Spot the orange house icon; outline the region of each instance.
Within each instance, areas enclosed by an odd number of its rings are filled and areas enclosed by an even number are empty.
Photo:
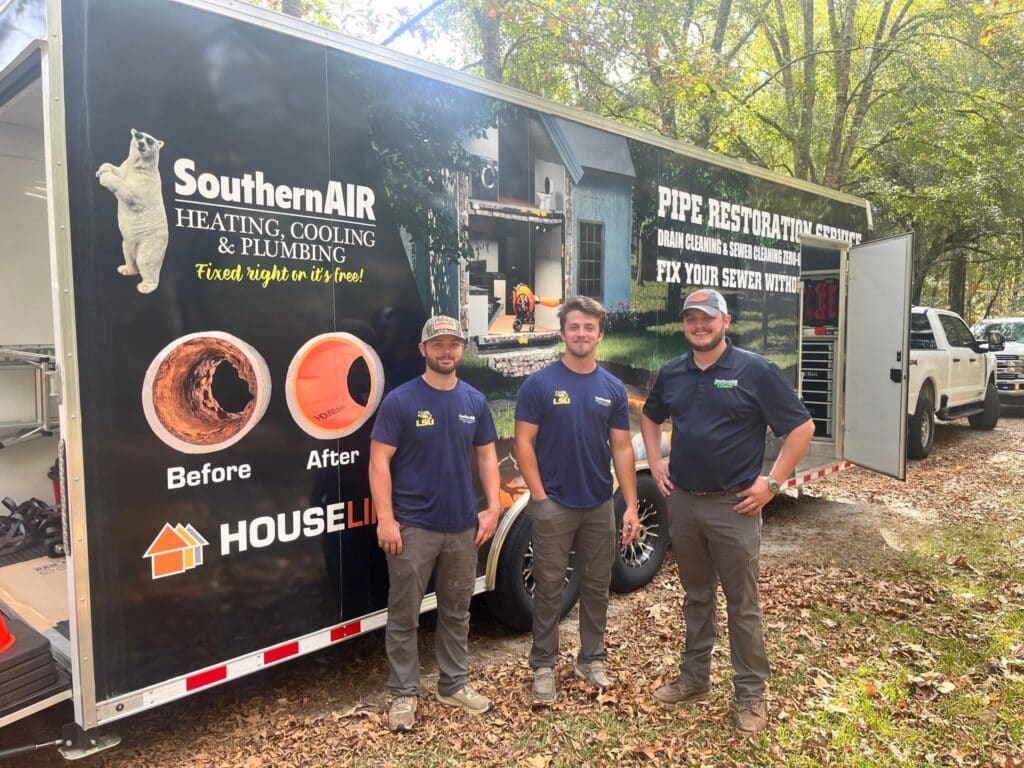
[[[203,564],[203,547],[210,543],[190,524],[186,525],[178,524],[174,526],[166,523],[144,554],[143,558],[150,557],[152,578],[156,579],[184,572]]]

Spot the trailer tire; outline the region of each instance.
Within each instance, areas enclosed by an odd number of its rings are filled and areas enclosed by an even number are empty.
[[[487,595],[487,605],[494,616],[512,629],[526,632],[532,628],[533,609],[532,598],[533,587],[532,574],[532,520],[525,510],[517,517],[503,543],[499,554],[494,590]],[[560,618],[565,616],[577,601],[580,590],[580,579],[573,567],[573,556],[570,552],[569,571],[564,590]]]
[[[934,441],[935,419],[933,402],[925,391],[918,395],[917,406],[914,413],[908,420],[907,456],[911,459],[924,459],[929,455]]]
[[[987,385],[983,403],[983,412],[969,416],[968,419],[970,427],[975,430],[991,430],[995,428],[998,422],[1000,409],[998,389],[990,381]]]
[[[647,585],[659,571],[670,543],[668,527],[667,500],[658,487],[656,482],[648,473],[637,476],[638,512],[640,531],[635,539],[628,547],[618,546],[613,564],[610,589],[618,593],[627,593],[635,591]],[[620,491],[615,496],[616,536],[621,532],[625,503]]]

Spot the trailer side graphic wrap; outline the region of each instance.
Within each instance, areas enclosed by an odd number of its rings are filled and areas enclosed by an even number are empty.
[[[658,367],[686,351],[677,318],[683,295],[697,286],[716,286],[730,300],[735,341],[795,371],[800,231],[857,241],[865,234],[865,210],[687,158],[574,121],[494,99],[334,49],[163,0],[65,2],[65,67],[73,261],[77,311],[97,699],[103,701],[366,616],[386,606],[387,582],[368,485],[369,436],[377,406],[388,390],[422,373],[418,330],[431,312],[458,316],[471,337],[459,375],[488,396],[499,433],[504,507],[524,490],[511,452],[515,395],[525,376],[557,359],[560,352],[557,306],[575,292],[595,296],[611,311],[600,361],[627,383],[634,422]]]
[[[68,137],[75,286],[77,294],[97,694],[101,700],[378,610],[386,599],[386,571],[377,546],[366,471],[373,414],[385,390],[417,374],[420,362],[413,338],[426,315],[389,198],[388,180],[374,150],[366,92],[370,86],[340,71],[322,48],[169,3],[98,2],[66,4]]]

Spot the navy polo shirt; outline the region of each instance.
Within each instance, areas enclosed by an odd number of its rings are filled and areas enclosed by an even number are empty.
[[[659,424],[671,416],[672,430],[669,472],[671,480],[677,487],[691,491],[714,491],[749,485],[762,473],[766,428],[770,426],[776,436],[781,437],[808,420],[810,415],[779,368],[761,356],[733,346],[730,342],[720,359],[703,372],[688,354],[671,360],[661,368],[643,410],[644,415]]]
[[[401,523],[415,527],[444,532],[463,531],[478,524],[477,497],[473,487],[469,456],[473,448],[494,442],[496,438],[494,423],[485,397],[473,387],[460,380],[452,390],[437,390],[418,377],[392,390],[381,403],[371,435],[371,439],[396,447],[390,466],[394,517]]]

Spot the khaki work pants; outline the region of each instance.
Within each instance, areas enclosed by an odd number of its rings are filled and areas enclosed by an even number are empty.
[[[765,648],[758,587],[761,515],[739,515],[732,508],[740,500],[733,494],[696,495],[675,488],[668,499],[669,528],[681,583],[686,593],[683,608],[686,636],[679,675],[679,681],[688,686],[703,687],[709,683],[712,653],[717,631],[716,606],[716,582],[720,583],[726,598],[729,636],[736,699],[741,702],[762,699],[770,670]]]
[[[529,509],[532,520],[533,572],[535,587],[533,601],[533,643],[529,660],[531,668],[556,667],[559,639],[559,624],[569,552],[574,549],[574,567],[581,579],[580,608],[580,647],[578,661],[582,663],[604,660],[607,655],[604,642],[612,565],[614,560],[616,543],[613,505],[611,500],[592,508],[576,509],[564,507],[549,499],[531,503]]]
[[[476,576],[477,550],[474,544],[477,527],[458,532],[441,532],[401,525],[403,548],[401,555],[387,555],[390,586],[385,641],[390,666],[389,691],[393,696],[417,696],[419,691],[419,661],[417,636],[421,604],[432,573],[435,577],[435,592],[437,596],[436,654],[439,670],[438,692],[449,697],[468,683],[468,650],[469,608]]]

